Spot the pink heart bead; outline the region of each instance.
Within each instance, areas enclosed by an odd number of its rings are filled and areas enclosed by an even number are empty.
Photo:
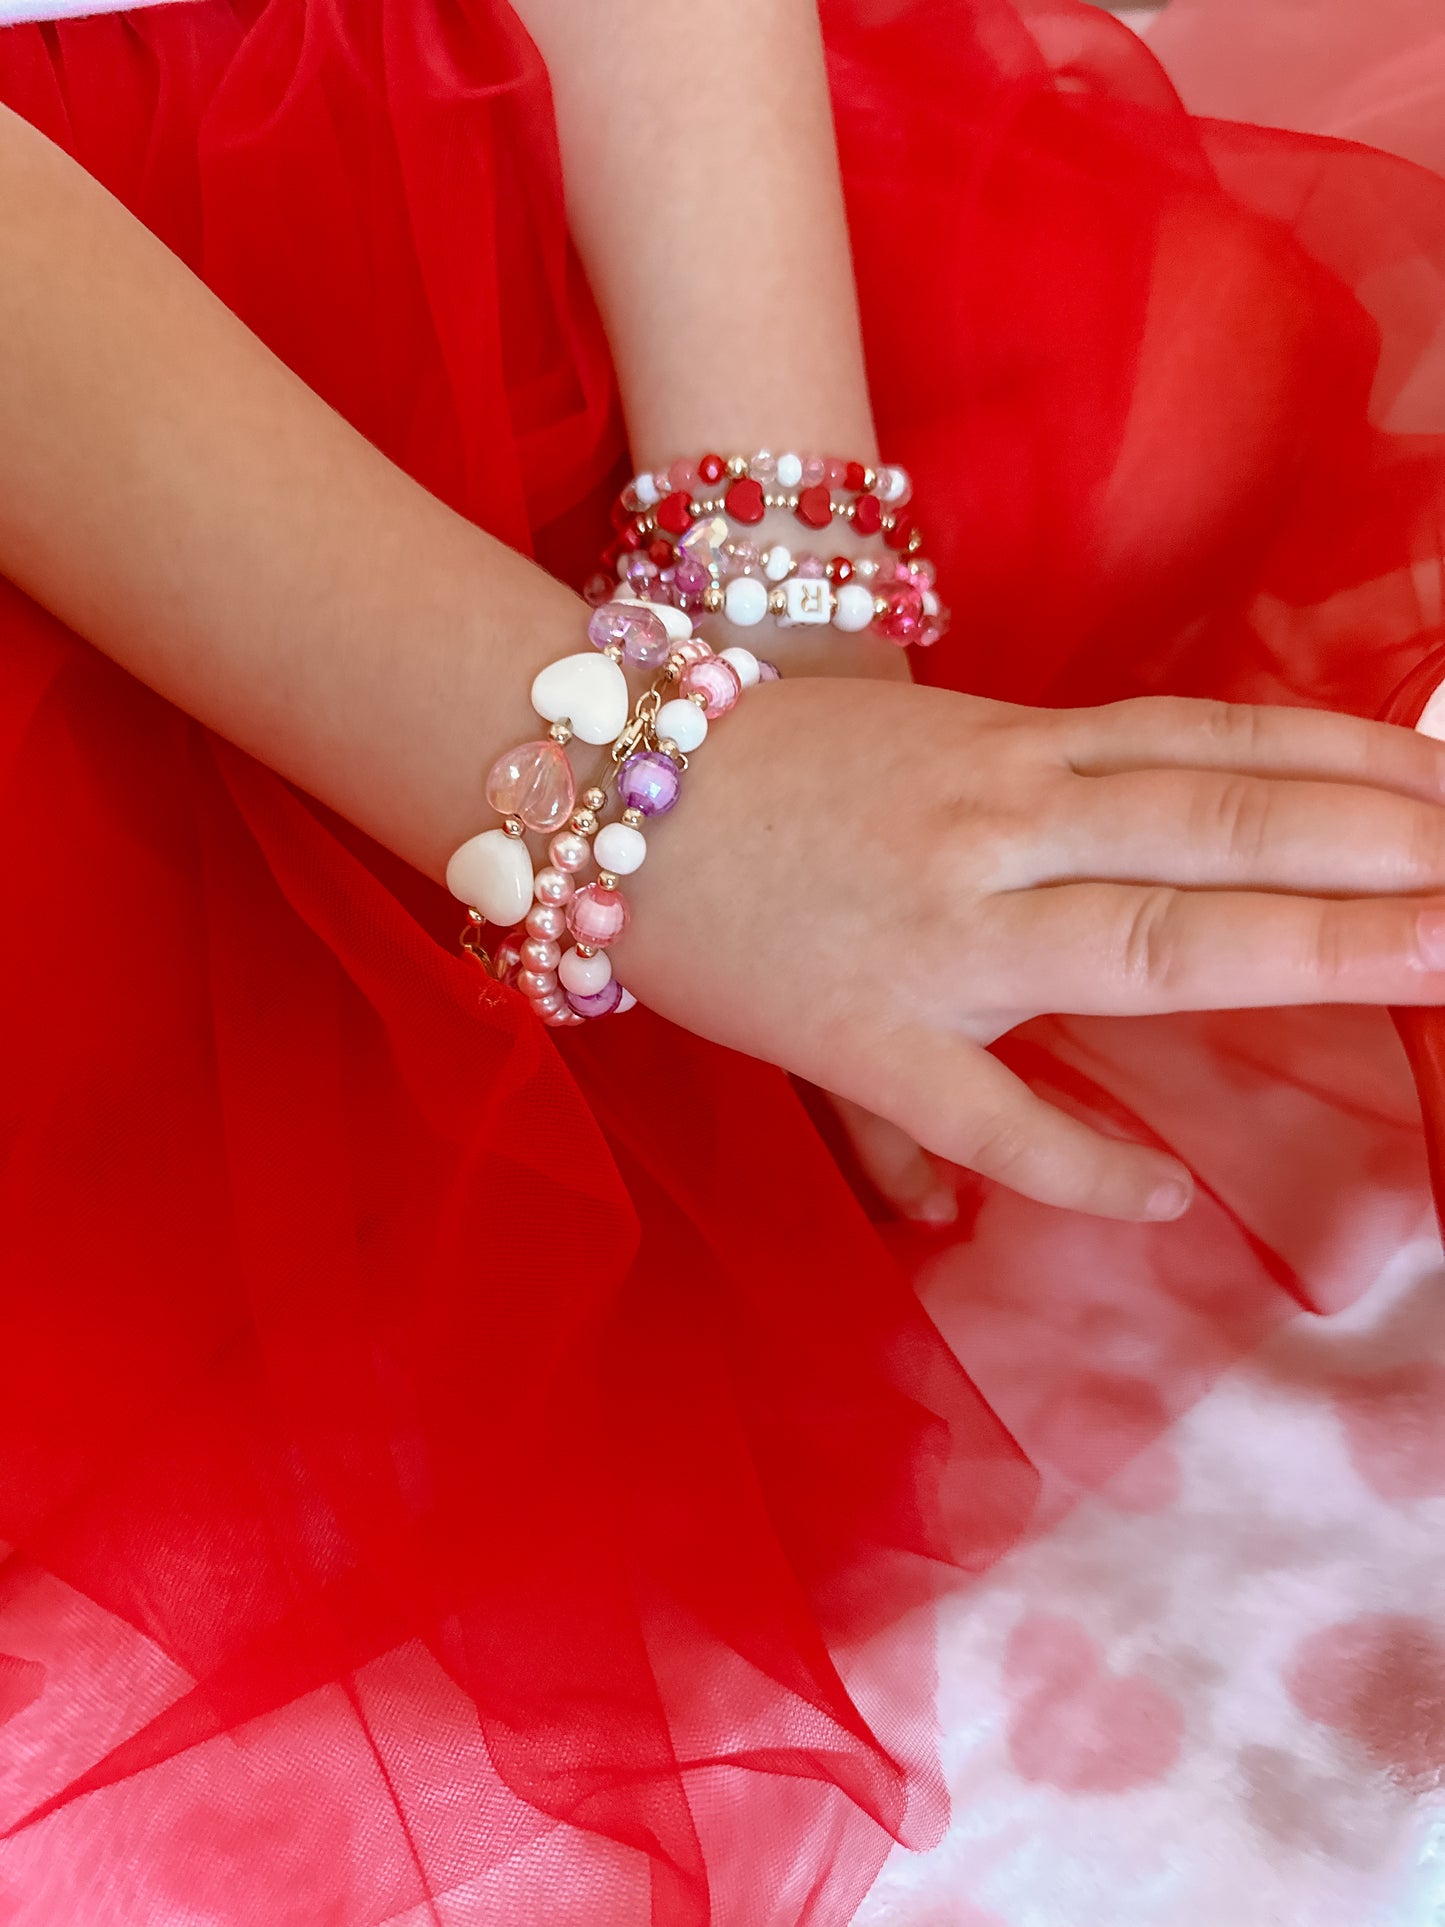
[[[500,756],[486,777],[486,800],[500,815],[518,817],[527,828],[543,835],[559,828],[571,815],[575,801],[575,781],[568,757],[561,744],[545,739],[519,745]]]

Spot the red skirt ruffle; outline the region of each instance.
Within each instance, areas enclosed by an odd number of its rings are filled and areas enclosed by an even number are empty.
[[[0,841],[12,936],[0,949],[0,1540],[0,1918],[9,1927],[381,1927],[815,1927],[847,1921],[891,1843],[935,1839],[946,1804],[931,1745],[925,1604],[1118,1467],[1283,1316],[1341,1304],[1424,1204],[1415,1106],[1382,1020],[1354,1013],[1031,1026],[1003,1049],[1060,1101],[1172,1146],[1201,1176],[1200,1206],[1175,1228],[1101,1227],[974,1187],[963,1235],[929,1240],[872,1223],[785,1078],[639,1014],[555,1043],[501,993],[481,1002],[443,900],[0,584]],[[1134,39],[1075,0],[832,0],[824,9],[878,414],[886,449],[916,472],[957,633],[919,666],[928,677],[1027,702],[1078,703],[1164,688],[1379,710],[1445,639],[1441,632],[1445,183],[1404,161],[1339,144],[1190,119]],[[627,460],[607,345],[567,238],[545,72],[501,0],[203,0],[201,4],[0,33],[0,95],[102,179],[315,388],[440,498],[580,582]]]

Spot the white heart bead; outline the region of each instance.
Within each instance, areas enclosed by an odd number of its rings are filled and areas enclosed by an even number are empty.
[[[754,626],[762,621],[768,610],[768,591],[763,581],[751,576],[739,576],[728,580],[724,597],[724,612],[727,619],[739,626]]]
[[[752,652],[740,646],[733,646],[718,652],[719,659],[728,663],[736,672],[744,689],[757,685],[760,679],[760,662]]]
[[[603,990],[611,980],[613,973],[611,962],[603,951],[589,958],[583,956],[573,947],[562,956],[558,969],[558,976],[563,987],[569,991],[582,995],[594,994]]]
[[[777,458],[776,475],[778,484],[785,489],[794,489],[801,483],[803,474],[803,463],[796,453],[787,452]]]
[[[447,865],[446,886],[457,899],[479,911],[489,922],[508,928],[522,921],[532,904],[534,867],[524,840],[508,836],[503,830],[493,829],[477,834],[458,848]]]
[[[670,738],[684,754],[689,754],[701,745],[708,731],[708,718],[697,704],[685,699],[674,699],[662,705],[657,715],[655,725],[659,738]]]
[[[632,606],[641,606],[651,610],[662,622],[671,641],[686,641],[693,635],[693,623],[686,613],[668,604],[653,602],[631,595],[617,595],[610,598],[612,602]]]
[[[531,690],[532,707],[546,722],[569,721],[575,735],[586,743],[599,746],[613,743],[625,728],[631,708],[627,681],[620,667],[605,655],[590,651],[566,657],[545,667],[534,680]]]
[[[764,571],[768,579],[774,583],[782,581],[788,576],[793,564],[792,553],[785,544],[775,544],[767,550],[762,559]]]
[[[635,996],[624,988],[619,1002],[616,1008],[616,1014],[624,1013],[637,1005],[637,1000]]]
[[[857,632],[867,628],[874,618],[873,590],[864,585],[850,581],[841,585],[837,591],[833,616],[833,625],[845,632]]]
[[[647,840],[640,830],[626,823],[615,822],[604,825],[598,832],[592,845],[598,869],[619,876],[633,874],[642,866],[647,854]]]

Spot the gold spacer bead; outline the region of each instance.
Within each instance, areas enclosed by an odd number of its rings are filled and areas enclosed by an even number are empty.
[[[503,827],[505,834],[512,838],[522,838],[525,833],[525,828],[522,822],[514,816],[509,816],[504,819]]]
[[[706,613],[718,613],[723,609],[725,600],[725,593],[719,584],[713,584],[703,593],[703,608]]]
[[[660,753],[675,761],[679,759],[680,753],[677,743],[668,737],[659,737],[656,747]]]
[[[595,813],[587,809],[577,810],[571,820],[571,828],[578,834],[584,837],[592,837],[598,828],[598,820]]]
[[[748,459],[740,456],[729,457],[726,465],[728,474],[735,479],[743,478],[747,475],[748,467]]]
[[[836,506],[835,511],[841,518],[851,522],[856,519],[856,504],[851,502],[845,505]]]
[[[579,942],[575,946],[578,954],[583,957],[590,958],[598,954],[597,948]]]
[[[609,890],[617,890],[619,878],[614,874],[599,870],[598,883],[601,888]]]
[[[624,649],[621,643],[609,643],[602,652],[605,657],[615,663],[620,665],[624,659]]]
[[[641,810],[634,807],[630,807],[623,812],[621,820],[627,827],[640,828],[646,821],[645,813]]]
[[[479,926],[484,925],[487,920],[483,914],[477,909],[473,907],[469,907],[467,911],[468,918],[475,924]]]
[[[907,551],[910,555],[918,553],[922,547],[923,540],[921,532],[916,529],[910,535]]]
[[[871,467],[865,466],[864,475],[864,492],[872,492],[877,486],[879,477],[876,471]]]
[[[786,591],[781,588],[776,588],[769,593],[768,605],[771,612],[775,614],[784,614],[787,610],[787,598]]]
[[[874,617],[882,617],[888,612],[889,604],[883,596],[874,596]]]
[[[594,785],[587,788],[582,794],[581,801],[584,808],[590,811],[599,811],[604,807],[606,800],[606,792],[600,787]]]
[[[553,741],[564,747],[570,742],[573,732],[570,719],[559,719],[550,726],[549,734]]]
[[[688,700],[701,710],[705,711],[708,699],[706,695],[698,691],[689,692]]]

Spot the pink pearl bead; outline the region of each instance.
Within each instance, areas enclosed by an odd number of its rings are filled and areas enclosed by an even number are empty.
[[[535,1014],[546,1020],[564,1010],[570,1009],[565,993],[559,989],[532,1000],[532,1008]]]
[[[576,887],[570,875],[549,866],[537,871],[534,881],[534,894],[538,904],[551,905],[566,905],[572,897]]]
[[[561,961],[562,951],[560,943],[555,940],[530,937],[521,947],[520,961],[533,973],[555,973]]]
[[[593,883],[578,891],[568,908],[568,922],[570,930],[579,943],[599,949],[613,942],[623,934],[630,920],[630,909],[621,892]]]
[[[742,692],[741,680],[731,664],[714,657],[691,665],[683,672],[679,689],[684,696],[701,695],[705,700],[704,712],[710,721],[726,714],[737,704]]]
[[[528,914],[526,920],[526,929],[533,938],[558,940],[566,933],[566,920],[565,911],[561,906],[548,903],[536,903]]]
[[[679,459],[672,464],[668,472],[668,478],[673,492],[679,491],[691,494],[696,492],[700,485],[700,477],[696,466],[691,460]]]
[[[803,463],[803,487],[815,486],[824,481],[827,473],[827,465],[824,458],[816,456],[806,457]]]
[[[548,996],[558,989],[558,980],[555,970],[540,971],[523,968],[518,978],[518,987],[529,999],[536,1000]]]
[[[549,860],[554,868],[565,873],[576,873],[587,863],[590,853],[590,847],[586,839],[574,831],[561,831],[551,839],[548,852]]]
[[[586,1020],[568,1006],[562,1009],[548,1012],[543,1020],[548,1028],[571,1028],[580,1027]]]
[[[832,457],[826,459],[824,479],[831,490],[840,490],[845,487],[847,475],[847,463],[840,458]]]
[[[686,640],[675,643],[671,651],[671,659],[679,660],[685,665],[697,664],[711,657],[713,652],[709,644],[700,637],[694,636]]]

